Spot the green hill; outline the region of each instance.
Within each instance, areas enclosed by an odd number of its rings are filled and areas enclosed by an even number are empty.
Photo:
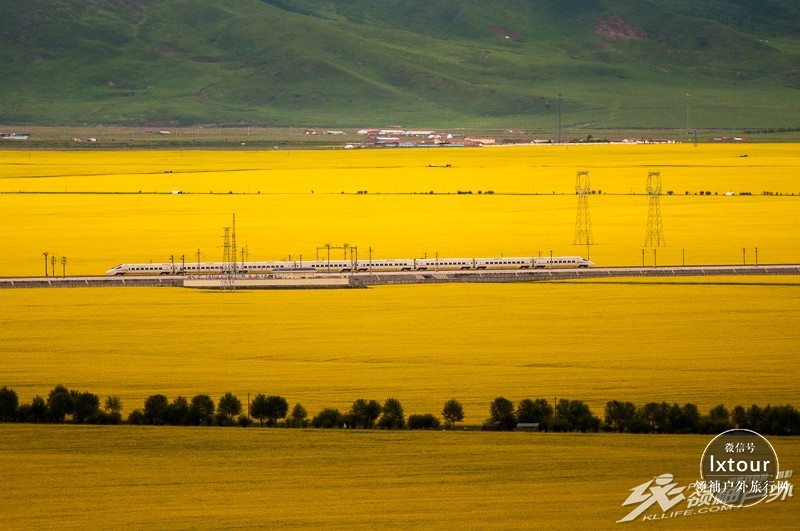
[[[705,128],[775,128],[800,126],[800,5],[794,0],[510,0],[491,2],[440,0],[169,0],[28,0],[0,3],[0,123],[53,124],[236,124],[365,126],[379,125],[550,128],[556,119],[560,91],[563,126],[586,128],[682,128],[688,125]]]

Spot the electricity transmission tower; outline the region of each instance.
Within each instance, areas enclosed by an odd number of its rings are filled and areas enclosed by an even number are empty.
[[[221,282],[220,286],[223,291],[226,291],[235,289],[234,278],[234,272],[236,257],[234,252],[232,252],[231,239],[231,227],[224,227],[224,240],[223,247],[224,247],[222,268],[221,273]]]
[[[231,271],[235,274],[237,270],[237,255],[236,232],[236,225],[235,212],[232,216],[231,241],[231,256]]]
[[[578,171],[576,178],[576,192],[578,196],[578,204],[575,227],[574,244],[589,245],[593,244],[591,221],[588,201],[588,197],[591,192],[590,180],[588,171]]]
[[[662,190],[662,186],[660,172],[648,172],[646,191],[647,190],[649,197],[649,206],[647,222],[647,230],[645,240],[645,246],[659,247],[665,244],[663,225],[660,207],[660,197]]]

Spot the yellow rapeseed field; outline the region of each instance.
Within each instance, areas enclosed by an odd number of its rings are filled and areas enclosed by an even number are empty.
[[[557,146],[468,149],[288,151],[247,152],[44,152],[0,151],[0,275],[44,275],[43,251],[67,259],[67,274],[100,274],[120,262],[169,262],[169,255],[187,260],[221,260],[223,230],[237,214],[237,239],[251,260],[313,257],[317,247],[328,243],[357,245],[362,258],[372,246],[374,257],[537,255],[588,255],[599,265],[641,265],[649,202],[645,189],[648,171],[661,171],[663,186],[661,206],[666,242],[655,258],[648,248],[644,258],[650,264],[754,263],[757,246],[760,263],[800,262],[800,232],[795,223],[800,204],[800,187],[794,174],[800,163],[800,149],[795,145],[673,145]],[[592,248],[574,244],[576,211],[575,176],[578,170],[588,170],[596,194],[589,199],[594,241]],[[751,192],[752,196],[725,196],[725,192]],[[703,190],[717,195],[694,195]],[[763,196],[764,191],[785,195]]]
[[[439,413],[446,399],[461,400],[469,425],[484,421],[494,397],[585,400],[600,417],[607,400],[693,402],[704,412],[716,404],[800,404],[798,346],[800,342],[800,277],[783,276],[559,282],[499,285],[456,284],[383,287],[364,290],[219,292],[169,288],[0,290],[0,385],[15,389],[24,403],[62,383],[70,388],[121,397],[126,415],[154,393],[178,396],[275,393],[315,414],[324,407],[347,409],[355,399],[399,398],[407,413]],[[211,152],[80,152],[0,151],[0,276],[43,276],[43,252],[67,257],[67,274],[100,274],[120,262],[166,262],[170,256],[220,261],[223,229],[236,212],[238,244],[247,246],[249,259],[312,258],[317,245],[348,243],[379,257],[586,254],[586,247],[574,245],[575,171],[588,169],[596,193],[589,198],[595,243],[588,251],[598,265],[640,265],[648,210],[647,171],[661,171],[665,193],[661,202],[667,245],[658,249],[657,264],[753,263],[757,246],[761,263],[800,262],[800,186],[794,174],[800,163],[797,145],[667,145],[663,146],[576,146],[446,150]],[[0,425],[0,473],[11,495],[0,497],[0,528],[289,527],[418,527],[527,528],[545,524],[567,528],[616,527],[630,489],[666,472],[686,485],[694,479],[708,437],[450,432],[387,432]],[[733,513],[695,516],[674,525],[735,528],[782,527],[798,513],[792,499]],[[798,438],[772,438],[784,469],[796,468],[800,449]],[[648,248],[643,259],[651,266],[656,256]]]
[[[0,501],[3,528],[18,529],[68,528],[139,529],[213,528],[420,529],[612,529],[635,505],[622,507],[632,488],[668,472],[681,488],[698,479],[699,462],[709,436],[600,435],[460,432],[370,432],[290,430],[0,425],[0,469],[6,490]],[[626,525],[702,529],[789,529],[797,514],[797,500],[792,497],[744,509],[707,513],[711,506],[694,506],[692,516],[677,515],[665,522],[634,522]],[[780,462],[797,463],[800,458],[800,438],[772,438]],[[660,515],[662,511],[655,504],[644,515]],[[666,512],[685,511],[686,500]]]
[[[120,394],[126,412],[141,406],[147,396],[161,392],[172,398],[207,393],[216,398],[231,390],[245,402],[248,393],[279,394],[304,405],[313,415],[327,405],[346,410],[356,398],[399,398],[409,413],[439,413],[445,401],[454,397],[463,402],[468,423],[478,424],[488,417],[488,405],[495,397],[584,399],[600,416],[607,400],[694,402],[706,413],[713,405],[800,403],[797,349],[800,339],[800,277],[712,278],[708,284],[689,281],[532,283],[492,285],[459,284],[381,287],[364,290],[300,291],[240,291],[231,294],[175,288],[111,288],[0,290],[0,308],[3,384],[15,388],[26,401],[59,383],[104,395]]]

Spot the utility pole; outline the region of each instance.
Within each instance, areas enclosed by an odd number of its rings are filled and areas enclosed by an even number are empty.
[[[558,139],[558,144],[562,144],[562,91],[558,91],[558,136],[557,141]]]
[[[55,277],[55,264],[56,266],[57,259],[55,255],[52,255],[51,258],[52,277]]]
[[[67,258],[63,256],[61,257],[62,271],[62,278],[65,278],[66,274],[65,275],[65,271],[67,260]]]
[[[687,136],[692,134],[690,118],[691,100],[691,94],[687,92],[685,95],[686,111],[686,126]]]
[[[45,269],[45,276],[47,279],[48,275],[48,257],[49,253],[47,252],[43,252]]]

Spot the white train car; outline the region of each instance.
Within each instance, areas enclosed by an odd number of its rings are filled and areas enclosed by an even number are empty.
[[[533,259],[534,264],[534,268],[585,268],[592,267],[596,264],[587,259],[579,256],[556,256],[552,257],[538,257]]]
[[[558,257],[447,258],[357,260],[359,261],[341,260],[239,262],[235,266],[235,272],[245,274],[264,274],[302,270],[308,270],[322,273],[331,272],[447,271],[460,270],[522,270],[536,268],[576,268],[593,267],[594,263],[579,256],[562,256]],[[130,275],[201,275],[218,274],[222,272],[224,264],[220,262],[189,262],[183,263],[120,264],[108,270],[106,274],[111,276]]]

